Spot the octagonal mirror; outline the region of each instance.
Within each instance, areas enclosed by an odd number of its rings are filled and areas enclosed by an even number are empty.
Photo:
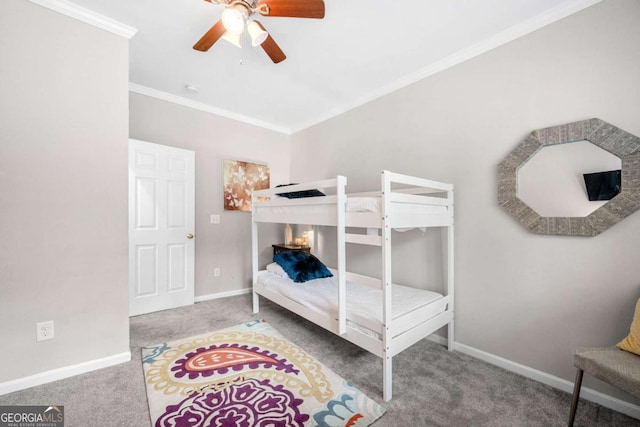
[[[640,208],[640,139],[600,119],[591,119],[533,131],[498,165],[498,200],[503,209],[531,231],[542,234],[593,236],[599,234]],[[599,195],[594,195],[593,179],[607,182],[607,191],[601,190]],[[600,198],[594,202],[590,198]]]

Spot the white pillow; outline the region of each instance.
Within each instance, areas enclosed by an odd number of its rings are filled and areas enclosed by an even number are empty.
[[[272,273],[285,278],[289,278],[289,277],[282,267],[278,264],[274,262],[272,263],[267,265],[266,270]]]

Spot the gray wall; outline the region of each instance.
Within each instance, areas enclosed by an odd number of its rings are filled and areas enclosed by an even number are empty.
[[[270,165],[271,186],[289,182],[290,146],[290,136],[131,92],[130,99],[130,138],[196,151],[196,230],[195,291],[197,297],[251,287],[251,212],[223,211],[222,160],[227,159],[247,160]],[[260,226],[261,260],[264,266],[272,254],[271,244],[282,241],[283,234],[277,225]],[[210,214],[221,214],[221,224],[210,224]],[[213,277],[216,266],[222,269],[220,277]]]
[[[456,313],[458,342],[567,380],[573,381],[572,351],[580,345],[613,345],[628,333],[635,303],[640,295],[640,265],[637,258],[640,235],[640,213],[636,213],[599,236],[591,238],[543,236],[530,233],[497,206],[496,166],[531,130],[596,116],[636,135],[640,135],[640,25],[640,2],[633,0],[608,0],[492,51],[292,136],[291,180],[319,179],[337,174],[348,175],[351,192],[379,187],[379,170],[386,169],[456,184]],[[422,257],[434,248],[408,253],[406,259],[395,264],[402,280],[417,281],[418,272],[413,273],[411,267],[434,263]],[[609,390],[588,380],[585,384],[603,390]],[[358,262],[359,269],[375,268]]]
[[[0,176],[0,339],[3,344],[0,383],[61,367],[129,352],[127,254],[128,40],[64,16],[29,2],[12,0],[0,2]],[[53,340],[36,343],[36,321],[55,320],[55,336]]]

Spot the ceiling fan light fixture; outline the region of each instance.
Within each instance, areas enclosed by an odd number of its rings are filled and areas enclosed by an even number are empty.
[[[221,38],[234,45],[241,49],[242,46],[242,34],[229,31],[226,31],[221,37]]]
[[[286,56],[282,50],[260,21],[251,19],[255,14],[264,16],[299,18],[324,19],[325,13],[324,0],[204,0],[211,3],[225,7],[220,18],[196,43],[192,48],[198,51],[207,52],[221,37],[240,48],[245,26],[251,38],[251,42],[254,47],[260,46],[275,65],[285,60]]]
[[[236,5],[232,5],[226,8],[222,13],[221,18],[225,29],[229,32],[241,34],[244,29],[245,21],[248,17],[248,12],[246,8],[241,3]]]
[[[251,38],[252,42],[252,46],[255,47],[259,46],[266,40],[269,35],[266,31],[262,29],[258,23],[252,20],[247,26],[247,30]]]

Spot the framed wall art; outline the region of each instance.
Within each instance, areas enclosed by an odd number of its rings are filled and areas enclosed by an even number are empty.
[[[224,159],[223,164],[224,202],[224,210],[229,211],[251,211],[251,207],[252,190],[268,189],[270,186],[270,174],[269,165],[237,160],[230,160]]]

